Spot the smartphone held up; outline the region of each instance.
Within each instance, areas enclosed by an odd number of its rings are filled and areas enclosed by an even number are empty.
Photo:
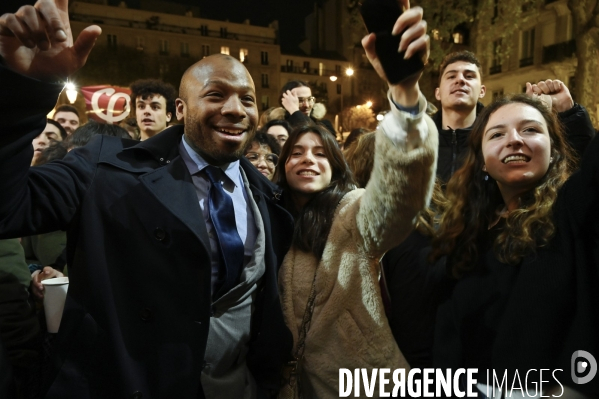
[[[375,51],[390,84],[395,84],[419,72],[424,68],[424,64],[420,57],[413,56],[404,60],[405,51],[398,52],[399,45],[401,40],[401,34],[397,35],[392,35],[392,29],[402,12],[397,0],[362,0],[360,11],[362,18],[369,33],[375,33],[376,37],[375,46]]]

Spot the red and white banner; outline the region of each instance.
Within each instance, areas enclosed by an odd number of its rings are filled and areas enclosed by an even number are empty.
[[[84,97],[89,118],[101,123],[108,123],[117,124],[126,118],[130,112],[130,95],[131,91],[127,88],[104,85],[92,86],[80,87]]]

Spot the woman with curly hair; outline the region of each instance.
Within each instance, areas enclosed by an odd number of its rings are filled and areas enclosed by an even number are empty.
[[[462,168],[451,179],[446,189],[447,205],[435,238],[430,259],[436,261],[435,269],[446,271],[445,297],[437,311],[434,352],[435,368],[479,368],[479,381],[493,386],[492,374],[486,374],[484,370],[494,370],[500,381],[505,370],[509,388],[518,374],[524,387],[532,392],[534,384],[544,380],[544,390],[553,385],[558,396],[562,388],[572,399],[576,394],[569,391],[575,371],[573,354],[580,349],[599,356],[599,300],[595,294],[598,286],[599,238],[599,142],[596,138],[589,146],[580,171],[572,175],[572,154],[555,115],[541,102],[521,94],[500,100],[485,108],[474,125],[469,140],[469,153]],[[588,394],[599,393],[599,379],[588,384],[575,386],[576,390]],[[541,369],[560,370],[543,375]],[[484,392],[488,388],[482,385],[478,388]]]

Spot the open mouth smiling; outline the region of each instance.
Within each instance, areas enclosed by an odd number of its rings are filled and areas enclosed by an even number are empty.
[[[239,129],[227,128],[228,129],[220,128],[215,129],[220,133],[227,135],[232,135],[237,136],[242,134],[246,132],[248,130],[243,129]]]
[[[299,171],[297,174],[301,176],[317,176],[320,174],[316,172],[311,170],[301,170],[303,171]]]
[[[513,155],[510,155],[506,157],[502,160],[502,163],[506,164],[511,163],[524,163],[529,162],[531,158],[530,157],[523,154],[517,154]]]

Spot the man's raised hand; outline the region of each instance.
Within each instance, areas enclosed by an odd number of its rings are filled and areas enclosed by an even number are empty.
[[[68,0],[38,0],[34,6],[23,6],[14,14],[5,14],[0,17],[0,52],[4,65],[16,72],[34,78],[47,81],[65,79],[84,65],[101,31],[100,27],[93,25],[83,30],[74,43],[68,16]]]

